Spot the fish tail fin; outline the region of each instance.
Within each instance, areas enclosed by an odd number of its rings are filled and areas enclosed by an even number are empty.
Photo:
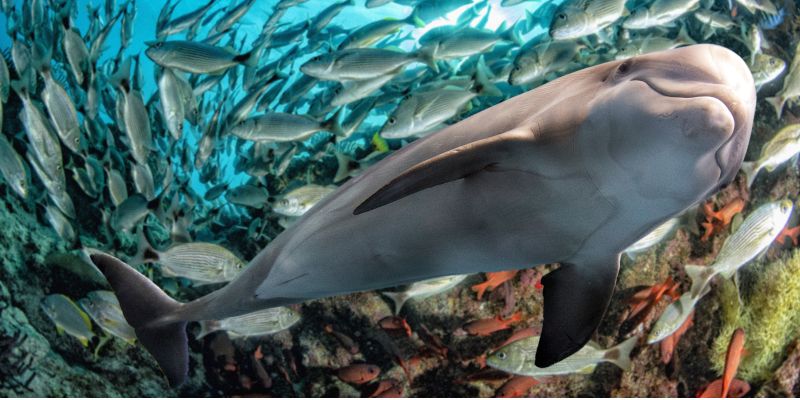
[[[131,265],[139,265],[148,262],[159,261],[159,256],[158,252],[154,249],[148,240],[143,227],[139,231],[139,238],[138,243],[137,252],[133,259],[129,260]]]
[[[131,59],[132,58],[128,57],[120,64],[116,72],[112,76],[110,80],[114,85],[119,87],[126,93],[130,91],[130,77]]]
[[[783,96],[779,95],[778,95],[774,97],[767,97],[765,100],[771,104],[775,110],[777,115],[778,119],[780,119],[782,114],[782,110],[786,101],[786,100]]]
[[[692,281],[690,292],[694,298],[701,294],[702,289],[707,285],[708,280],[711,276],[712,269],[709,267],[698,265],[687,264],[683,268]]]
[[[395,306],[394,314],[397,315],[399,314],[408,298],[406,294],[402,292],[382,292],[382,294],[386,296],[392,300]]]
[[[340,107],[330,118],[322,122],[322,127],[326,130],[330,132],[339,137],[344,137],[345,133],[341,125],[341,118],[344,108],[345,107]]]
[[[490,79],[490,73],[482,55],[481,55],[476,66],[476,70],[474,77],[473,89],[478,95],[485,96],[502,96],[503,94]]]
[[[746,184],[748,189],[751,187],[757,175],[758,171],[756,168],[756,162],[742,162],[741,167],[741,171],[745,174],[746,178]]]
[[[335,150],[334,153],[336,157],[338,166],[336,174],[333,181],[335,184],[345,179],[349,176],[350,170],[350,165],[353,160],[339,150]]]
[[[423,47],[416,52],[415,56],[418,61],[423,63],[427,65],[434,73],[438,73],[439,69],[434,56],[435,48],[427,47]]]
[[[201,327],[200,331],[196,337],[198,340],[216,331],[220,330],[220,325],[219,321],[213,320],[208,320],[204,321],[199,321]]]
[[[490,282],[486,281],[487,282],[480,283],[472,286],[471,289],[477,293],[477,300],[481,300],[485,291],[489,288],[490,284]]]
[[[256,67],[258,64],[260,51],[258,49],[254,49],[249,52],[238,55],[234,57],[234,61],[243,64],[248,67]]]
[[[517,29],[516,30],[517,24],[513,24],[499,35],[500,37],[505,40],[516,44],[521,46],[524,42]]]
[[[188,342],[186,330],[187,321],[180,318],[179,312],[182,304],[172,299],[153,283],[140,273],[117,258],[103,253],[95,253],[90,256],[93,263],[103,272],[117,296],[125,318],[135,330],[137,339],[156,360],[172,386],[181,385],[188,378]]]
[[[684,24],[682,24],[680,29],[676,38],[678,42],[687,44],[688,45],[692,44],[696,44],[696,42],[688,33],[685,22]]]
[[[637,343],[639,338],[638,336],[634,336],[613,347],[607,351],[604,358],[610,362],[615,364],[624,370],[630,370],[631,364],[630,354]]]
[[[426,24],[418,15],[416,8],[412,11],[412,12],[404,21],[408,24],[413,25],[417,28],[421,28],[425,27]]]
[[[13,91],[17,93],[21,98],[28,98],[29,96],[29,89],[25,83],[21,80],[13,80],[9,83]]]

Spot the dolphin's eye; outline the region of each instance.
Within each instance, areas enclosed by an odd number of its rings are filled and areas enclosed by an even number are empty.
[[[619,75],[623,75],[629,72],[631,63],[629,59],[618,66],[617,73]]]

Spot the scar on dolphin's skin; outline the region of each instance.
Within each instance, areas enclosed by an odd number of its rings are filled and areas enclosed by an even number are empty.
[[[712,45],[694,45],[601,64],[567,75],[509,99],[418,140],[389,155],[335,190],[264,248],[235,279],[219,290],[187,303],[177,303],[136,270],[110,255],[91,255],[108,279],[125,315],[146,349],[154,356],[173,385],[183,382],[189,373],[186,325],[189,321],[221,319],[253,311],[328,296],[389,287],[441,276],[489,272],[540,264],[562,264],[544,277],[544,320],[535,362],[542,369],[566,358],[587,343],[601,321],[615,288],[620,252],[658,226],[712,195],[736,176],[747,149],[756,105],[752,74],[742,59],[728,49]],[[694,135],[683,135],[687,123]]]

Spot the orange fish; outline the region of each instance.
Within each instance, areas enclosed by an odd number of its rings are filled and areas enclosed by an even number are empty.
[[[378,382],[375,388],[369,396],[370,397],[379,397],[383,393],[391,389],[395,386],[401,384],[397,380],[393,379],[385,379]]]
[[[509,329],[512,324],[521,321],[521,313],[517,312],[510,317],[509,319],[505,320],[498,316],[498,317],[483,319],[471,322],[463,326],[463,329],[472,335],[483,336],[487,336],[495,332],[502,330]]]
[[[516,331],[506,340],[501,344],[491,351],[494,352],[503,347],[513,342],[529,337],[538,335],[542,332],[540,327],[530,327],[528,328],[524,328]]]
[[[514,278],[517,274],[519,270],[510,270],[508,271],[490,272],[486,273],[486,281],[482,283],[472,286],[473,291],[477,292],[477,299],[481,300],[483,295],[487,290],[491,291],[505,282]]]
[[[403,330],[408,337],[412,336],[412,331],[410,326],[404,318],[393,316],[389,316],[380,320],[378,323],[381,328],[385,330]]]
[[[693,324],[694,309],[681,326],[671,335],[662,341],[660,343],[661,360],[664,364],[668,364],[671,360],[673,356],[675,348],[677,347],[678,342],[682,336]]]
[[[745,203],[741,198],[736,198],[728,203],[718,211],[713,211],[711,204],[711,202],[705,203],[703,207],[706,220],[702,225],[706,230],[701,240],[705,241],[712,236],[715,232],[719,232],[723,228],[729,225],[733,217],[744,209]]]
[[[794,246],[798,246],[798,235],[800,235],[800,225],[790,228],[784,227],[780,234],[776,239],[777,243],[784,244],[785,238],[788,237],[791,239]]]
[[[397,384],[382,392],[374,397],[383,398],[399,398],[403,397],[404,390],[402,384]]]
[[[517,398],[526,396],[532,387],[539,383],[536,379],[526,376],[515,376],[506,382],[503,386],[499,388],[494,397],[503,398]]]
[[[370,381],[378,376],[381,371],[379,367],[373,364],[357,363],[346,367],[340,368],[337,372],[337,376],[344,382],[355,384],[362,384]]]
[[[698,391],[696,397],[701,398],[720,398],[722,391],[722,384],[723,380],[721,378],[712,382],[702,389]],[[751,389],[750,385],[744,381],[735,379],[731,382],[728,394],[730,398],[740,398],[746,395]]]
[[[739,328],[734,331],[731,339],[726,356],[725,366],[723,372],[721,397],[726,398],[732,381],[736,374],[741,358],[745,340],[745,334],[743,328]]]

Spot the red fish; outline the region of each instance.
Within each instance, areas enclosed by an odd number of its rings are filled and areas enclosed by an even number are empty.
[[[732,380],[734,379],[740,363],[745,341],[745,334],[743,328],[739,328],[734,331],[731,339],[726,356],[725,367],[723,372],[721,397],[726,397],[730,388]]]
[[[375,388],[369,396],[370,397],[379,397],[383,393],[391,389],[395,386],[400,385],[398,381],[394,379],[385,379],[378,382]]]
[[[660,343],[661,360],[664,364],[668,364],[671,360],[673,356],[675,348],[677,347],[678,342],[682,336],[693,324],[694,309],[684,323],[672,334],[662,341]]]
[[[697,392],[696,397],[701,398],[722,398],[722,384],[723,380],[721,378],[712,382],[702,389]],[[750,391],[751,387],[747,382],[734,378],[730,385],[730,388],[728,394],[730,398],[740,398],[746,395]]]
[[[495,397],[502,398],[517,398],[526,396],[532,387],[539,383],[536,379],[526,376],[515,376],[509,380],[501,387],[496,391]]]
[[[517,312],[508,319],[504,320],[500,317],[488,318],[474,321],[464,325],[463,329],[472,335],[483,336],[488,336],[495,332],[507,329],[514,323],[521,321],[521,313]]]
[[[410,326],[404,318],[393,316],[389,316],[380,320],[378,323],[381,328],[385,330],[403,330],[405,334],[409,337],[413,334]]]
[[[538,335],[542,332],[540,327],[528,327],[516,331],[506,340],[492,351],[493,352],[509,344],[522,339],[533,336]]]
[[[344,382],[355,384],[362,384],[371,381],[379,375],[381,371],[379,367],[373,364],[357,363],[346,367],[340,368],[337,372],[337,376]]]
[[[784,244],[785,238],[788,237],[791,239],[794,246],[798,246],[798,235],[800,235],[800,225],[790,228],[784,227],[780,234],[776,239],[777,243]]]
[[[486,281],[482,283],[472,286],[473,291],[477,292],[477,299],[481,300],[483,295],[487,290],[491,291],[505,282],[514,278],[517,274],[519,270],[510,270],[506,271],[492,272],[486,273]]]

